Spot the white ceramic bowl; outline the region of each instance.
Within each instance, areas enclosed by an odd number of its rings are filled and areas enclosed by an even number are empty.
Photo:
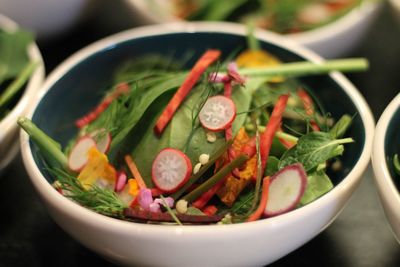
[[[33,98],[44,79],[44,66],[42,58],[38,48],[35,44],[31,44],[28,49],[28,53],[31,60],[38,62],[38,66],[32,75],[27,84],[24,92],[20,99],[13,109],[2,119],[0,119],[0,174],[12,160],[18,152],[18,138],[17,134],[18,128],[16,123],[17,117],[23,114],[28,104]],[[17,24],[6,17],[0,14],[0,28],[9,31],[17,30]]]
[[[376,133],[374,140],[372,158],[373,168],[375,176],[375,180],[383,209],[390,225],[397,240],[400,242],[400,198],[399,187],[398,187],[400,180],[399,176],[394,174],[392,162],[393,156],[397,152],[400,156],[400,133],[399,129],[400,117],[400,93],[390,103],[382,114],[376,126]]]
[[[286,35],[300,44],[309,48],[315,52],[326,58],[332,58],[342,56],[351,51],[362,39],[366,34],[369,28],[379,13],[383,1],[368,0],[364,0],[360,6],[355,8],[347,14],[327,25],[309,31],[293,34]],[[169,6],[167,0],[155,0],[151,1],[145,0],[125,0],[132,9],[138,21],[145,23],[162,23],[181,20],[171,15]],[[154,1],[157,5],[151,5]]]
[[[22,0],[0,0],[0,12],[16,21],[22,27],[30,30],[36,33],[37,37],[41,39],[45,39],[60,34],[73,26],[83,15],[88,3],[88,0],[28,0],[30,1]]]
[[[389,2],[391,5],[392,12],[397,22],[400,24],[400,0],[389,0]]]
[[[132,266],[260,266],[273,262],[304,244],[326,228],[337,216],[356,188],[369,162],[374,129],[374,121],[370,109],[361,95],[347,79],[339,73],[333,73],[323,78],[333,83],[357,111],[360,130],[358,134],[363,137],[358,139],[359,149],[356,156],[350,158],[353,168],[349,168],[341,181],[328,193],[310,204],[281,216],[249,223],[230,225],[182,226],[173,226],[142,224],[118,220],[101,215],[82,207],[59,194],[50,184],[47,179],[52,179],[40,169],[40,159],[29,142],[26,134],[21,132],[21,144],[23,160],[34,186],[54,219],[62,228],[84,245],[115,263]],[[54,118],[45,110],[53,107],[51,99],[57,99],[64,90],[65,81],[68,85],[68,98],[74,93],[69,90],[79,84],[85,84],[85,78],[77,79],[78,75],[91,75],[89,69],[100,66],[97,60],[109,64],[117,64],[108,57],[113,54],[113,49],[125,49],[125,52],[116,53],[117,57],[125,59],[127,54],[133,55],[139,53],[137,49],[152,51],[156,46],[167,54],[168,47],[182,46],[195,47],[205,39],[214,41],[220,39],[223,47],[231,47],[230,41],[240,46],[245,44],[245,28],[241,25],[222,23],[195,23],[193,24],[177,24],[162,26],[158,25],[139,28],[117,34],[97,42],[76,53],[59,66],[48,78],[40,91],[41,98],[31,103],[28,114],[35,121],[45,127],[63,120],[61,116]],[[273,48],[281,47],[294,55],[318,62],[323,60],[313,53],[277,35],[256,30],[256,37],[265,42]],[[63,125],[73,124],[72,115],[62,109],[73,109],[69,104],[56,104],[54,113],[66,113],[65,118],[72,121],[63,121]],[[97,77],[104,77],[104,72],[91,71]],[[205,43],[201,48],[209,47]]]

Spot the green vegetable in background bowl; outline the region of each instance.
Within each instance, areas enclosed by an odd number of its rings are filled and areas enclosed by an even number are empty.
[[[33,43],[33,38],[31,34],[22,30],[20,30],[9,32],[0,29],[0,119],[2,119],[13,107],[22,93],[25,84],[30,77],[38,63],[33,62],[29,59],[27,49],[29,44]]]

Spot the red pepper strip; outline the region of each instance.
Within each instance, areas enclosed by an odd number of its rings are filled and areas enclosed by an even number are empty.
[[[152,188],[150,189],[153,197],[155,197],[160,196],[163,192],[157,188]]]
[[[211,50],[206,51],[196,63],[188,75],[185,80],[176,92],[159,118],[155,126],[154,125],[154,130],[157,135],[161,134],[172,118],[179,106],[203,73],[214,61],[218,59],[221,53],[219,50]]]
[[[304,108],[305,111],[308,116],[310,116],[314,115],[314,106],[313,101],[309,95],[305,90],[300,88],[297,93],[300,98],[302,101]],[[320,131],[320,129],[317,123],[313,120],[310,121],[311,128],[315,131]]]
[[[222,186],[225,182],[227,180],[224,178],[204,193],[197,199],[192,203],[193,206],[199,209],[201,209],[205,207],[206,205],[210,200]]]
[[[266,129],[260,136],[260,148],[262,168],[262,173],[264,173],[265,166],[268,159],[270,149],[276,132],[279,128],[282,120],[282,116],[286,106],[289,95],[285,94],[286,95],[281,95],[275,105],[270,118],[266,125]],[[242,154],[246,155],[250,158],[254,156],[256,152],[256,140],[254,136],[249,141],[242,149]]]
[[[215,205],[209,205],[205,207],[202,210],[203,213],[209,216],[215,215],[218,209],[217,208]]]
[[[263,179],[262,193],[259,205],[257,209],[248,217],[247,222],[255,221],[259,219],[261,217],[265,210],[268,199],[269,193],[269,187],[270,181],[269,176],[268,176]]]
[[[104,100],[90,112],[82,117],[80,119],[76,120],[75,125],[79,128],[81,128],[90,123],[99,117],[99,116],[113,101],[115,99],[121,95],[127,93],[130,89],[129,85],[126,83],[120,83],[117,87],[115,91],[111,94],[104,98]]]
[[[264,173],[265,166],[269,156],[270,148],[271,148],[276,131],[280,128],[283,113],[286,107],[289,96],[288,94],[284,95],[281,95],[275,105],[270,118],[266,126],[266,130],[260,135],[260,149],[262,168],[262,173]]]

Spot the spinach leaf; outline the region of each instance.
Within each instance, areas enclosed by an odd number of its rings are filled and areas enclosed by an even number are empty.
[[[281,158],[279,164],[279,169],[283,168],[294,163],[298,162],[302,163],[304,167],[307,172],[315,168],[320,164],[324,164],[326,160],[342,154],[344,150],[342,144],[353,142],[352,138],[338,139],[334,139],[330,133],[322,132],[311,132],[299,138],[297,145],[290,149],[285,152]]]
[[[255,195],[255,191],[253,190],[248,190],[248,191],[241,194],[240,195],[238,199],[236,200],[231,209],[231,212],[236,215],[245,215],[248,213],[252,206],[253,200]]]
[[[0,84],[2,84],[5,80],[13,78],[17,76],[24,68],[28,64],[29,60],[27,53],[27,49],[28,45],[32,42],[33,38],[31,34],[25,31],[18,30],[20,31],[10,32],[0,31]]]
[[[330,179],[324,171],[317,171],[307,176],[307,186],[305,191],[300,201],[299,205],[305,205],[315,200],[316,199],[329,191],[333,188],[333,185]]]
[[[156,155],[163,149],[167,147],[175,148],[184,151],[188,156],[193,164],[197,163],[200,155],[204,153],[211,155],[215,153],[217,149],[221,147],[225,141],[223,132],[217,133],[217,140],[213,143],[209,143],[206,138],[206,131],[200,126],[197,120],[193,125],[193,114],[199,107],[199,103],[204,100],[204,90],[208,90],[203,83],[191,90],[191,92],[182,105],[177,111],[163,133],[161,137],[157,137],[153,131],[153,126],[164,108],[159,106],[159,110],[154,120],[144,133],[143,137],[133,149],[132,154],[141,173],[145,181],[150,185],[152,184],[151,177],[151,165]],[[243,111],[249,108],[251,100],[251,93],[244,88],[236,87],[233,92],[232,97],[238,112]],[[233,123],[233,133],[235,135],[244,122],[245,116],[238,116]],[[142,131],[145,129],[134,129],[134,131]]]

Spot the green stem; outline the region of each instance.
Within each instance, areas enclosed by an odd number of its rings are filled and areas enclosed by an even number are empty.
[[[162,200],[165,208],[166,208],[168,212],[174,220],[178,225],[183,225],[182,223],[176,215],[171,209],[168,205],[163,195],[160,195],[160,197]]]
[[[22,71],[19,75],[5,90],[0,96],[0,108],[1,108],[7,104],[19,91],[23,86],[29,78],[39,63],[35,62],[30,62]]]
[[[62,151],[60,145],[36,126],[32,121],[27,118],[23,117],[19,117],[17,122],[19,126],[25,130],[25,131],[40,149],[47,157],[47,159],[53,162],[54,161],[59,164],[63,167],[67,167],[67,159],[65,155]]]
[[[353,118],[346,114],[342,116],[330,130],[329,132],[334,138],[338,138],[342,137],[350,126]]]
[[[176,200],[191,186],[212,166],[213,166],[217,159],[219,159],[225,152],[232,143],[233,141],[231,140],[227,142],[222,146],[216,152],[209,160],[205,165],[201,167],[199,171],[191,176],[188,181],[183,187],[176,192],[171,195],[172,198]]]
[[[255,28],[254,23],[255,22],[251,21],[246,25],[247,31],[247,41],[248,49],[253,50],[260,50],[260,44],[256,37],[254,35],[254,30]]]
[[[236,157],[233,161],[225,166],[219,171],[210,178],[195,189],[182,198],[189,202],[189,203],[194,201],[195,200],[204,193],[210,189],[220,181],[226,177],[232,170],[240,166],[247,160],[248,160],[248,157],[244,155],[239,155],[241,156]]]
[[[297,138],[297,137],[284,132],[278,131],[277,131],[275,135],[276,135],[276,137],[280,138],[285,140],[296,144],[297,143],[299,138]]]
[[[303,62],[299,62],[287,63],[279,65],[275,67],[255,68],[245,68],[239,69],[239,74],[252,77],[263,76],[289,76],[293,77],[307,75],[311,75],[322,74],[327,73],[331,71],[353,72],[366,70],[368,67],[368,61],[363,58],[353,58],[351,59],[344,59],[330,60],[323,62],[319,63],[309,62],[307,61]]]

